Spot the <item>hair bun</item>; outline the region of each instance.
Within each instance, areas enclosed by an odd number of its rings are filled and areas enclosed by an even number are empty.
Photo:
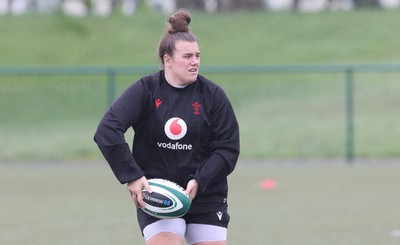
[[[191,18],[190,14],[186,11],[185,10],[181,10],[169,18],[170,27],[167,31],[171,34],[178,32],[188,32],[189,30],[189,23],[191,22]]]

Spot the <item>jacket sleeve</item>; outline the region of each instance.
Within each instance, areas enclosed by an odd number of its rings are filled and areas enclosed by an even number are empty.
[[[111,105],[102,118],[93,137],[103,155],[109,164],[113,172],[119,181],[123,184],[141,177],[145,175],[133,157],[130,150],[129,146],[125,140],[124,134],[138,119],[141,113],[143,103],[144,89],[141,83],[139,82],[133,84]]]
[[[206,188],[214,183],[227,179],[226,178],[235,168],[238,158],[240,150],[239,127],[238,123],[231,104],[223,90],[218,88],[214,96],[213,108],[211,115],[213,133],[212,140],[210,143],[211,153],[210,157],[200,166],[193,177],[195,179],[199,182],[200,188],[204,191]]]

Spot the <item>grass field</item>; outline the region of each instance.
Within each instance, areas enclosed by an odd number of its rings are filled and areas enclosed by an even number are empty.
[[[345,74],[281,74],[205,75],[224,87],[234,106],[240,123],[242,152],[237,170],[230,176],[230,212],[232,217],[229,233],[229,245],[400,245],[400,216],[398,188],[400,181],[398,160],[388,161],[400,158],[399,73],[355,74],[355,163],[347,166],[342,160],[345,152]],[[106,80],[105,76],[0,76],[0,245],[75,245],[144,244],[137,227],[134,207],[126,188],[118,183],[92,140],[97,123],[107,107]],[[192,29],[197,35],[200,43],[203,65],[250,64],[289,64],[390,63],[400,61],[399,11],[379,11],[366,10],[350,12],[327,12],[312,14],[257,12],[250,13],[240,12],[211,15],[194,12]],[[128,19],[117,15],[107,19],[92,17],[76,19],[59,16],[0,16],[0,66],[30,66],[99,65],[106,66],[129,65],[156,65],[155,50],[167,17],[151,12],[142,12]],[[118,94],[141,76],[117,76]],[[260,188],[262,180],[276,180],[277,188],[268,190]]]
[[[267,12],[207,14],[194,12],[192,29],[197,35],[200,43],[203,65],[250,64],[322,64],[345,63],[387,63],[400,61],[400,41],[396,30],[400,29],[400,16],[398,11],[365,10],[350,12],[326,12],[313,14],[275,13]],[[241,126],[242,158],[336,158],[345,156],[345,93],[344,74],[280,74],[217,75],[203,74],[223,86],[234,105]],[[51,160],[102,159],[92,139],[97,123],[107,107],[106,76],[73,76],[0,76],[0,160]],[[155,51],[167,17],[147,11],[128,18],[117,16],[106,18],[91,17],[76,19],[56,15],[0,16],[0,28],[5,35],[0,35],[0,66],[16,66],[111,65],[156,65]],[[400,130],[398,111],[399,73],[355,74],[355,154],[363,158],[399,158]],[[117,76],[118,94],[131,83],[139,78],[142,74],[135,76]]]
[[[400,184],[400,173],[398,165],[379,161],[375,163],[360,162],[352,166],[346,166],[340,161],[328,162],[324,160],[311,162],[303,161],[267,161],[251,162],[241,160],[237,169],[230,177],[230,212],[232,217],[229,233],[229,245],[251,244],[256,245],[274,244],[285,245],[395,245],[400,243],[400,216],[398,188]],[[106,163],[92,162],[88,163],[70,162],[46,163],[0,163],[0,244],[9,245],[72,245],[144,244],[136,223],[134,207],[126,188],[118,183]],[[271,179],[277,182],[277,188],[267,190],[260,187],[261,181]]]
[[[345,87],[343,74],[335,74],[319,75],[311,74],[307,75],[212,75],[208,76],[218,82],[224,87],[234,105],[241,128],[242,158],[330,158],[345,157]],[[41,81],[31,81],[32,77],[24,77],[8,78],[0,81],[0,106],[2,113],[0,131],[0,160],[52,160],[75,159],[102,159],[101,155],[92,139],[96,126],[107,106],[106,82],[104,77],[97,76],[67,77],[51,77],[41,77]],[[399,74],[356,75],[355,92],[355,156],[364,158],[399,157],[400,153],[397,146],[400,144],[397,90],[400,91]],[[121,77],[118,81],[118,92],[122,91],[135,78]],[[130,143],[132,136],[130,132],[126,137]]]
[[[289,12],[242,12],[215,14],[193,13],[192,29],[197,36],[200,44],[203,64],[283,64],[292,63],[397,62],[400,56],[398,35],[395,31],[400,29],[400,20],[399,11],[366,10],[362,11],[348,11],[326,12],[311,14],[296,14]],[[167,17],[158,13],[141,12],[130,18],[115,16],[111,18],[102,18],[90,17],[77,19],[60,16],[0,16],[0,28],[5,35],[1,35],[0,43],[3,48],[0,60],[1,65],[140,65],[153,65],[157,62],[155,53],[164,28]]]

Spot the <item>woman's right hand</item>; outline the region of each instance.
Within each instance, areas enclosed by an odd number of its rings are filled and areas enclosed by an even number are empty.
[[[136,207],[138,208],[143,207],[144,209],[143,194],[142,192],[144,187],[150,194],[152,191],[147,180],[145,176],[142,176],[141,178],[134,180],[128,183],[127,186],[128,189],[134,202]]]

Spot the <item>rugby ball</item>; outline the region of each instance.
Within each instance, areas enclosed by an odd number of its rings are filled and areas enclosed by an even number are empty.
[[[171,181],[164,179],[149,179],[148,182],[152,191],[152,193],[147,192],[147,190],[143,188],[143,198],[145,206],[142,210],[148,214],[157,218],[165,219],[166,218],[175,218],[183,216],[189,210],[191,203],[189,196],[185,192],[183,188],[177,184]]]

